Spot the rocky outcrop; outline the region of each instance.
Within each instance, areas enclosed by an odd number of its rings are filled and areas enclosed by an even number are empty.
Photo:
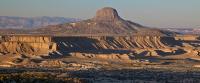
[[[90,59],[88,58],[92,59],[96,59],[111,60],[118,60],[127,61],[128,62],[129,61],[130,63],[131,59],[131,58],[132,57],[127,54],[113,54],[115,53],[111,54],[96,54],[82,53],[77,52],[75,53],[71,53],[71,56],[78,58],[83,58]]]
[[[20,35],[22,36],[1,36],[0,41],[0,53],[3,54],[24,54],[33,55],[48,54],[49,52],[56,51],[56,43],[51,42],[51,37],[45,36],[24,36]]]
[[[114,9],[110,7],[107,7],[103,8],[99,10],[96,12],[96,17],[95,15],[94,20],[99,21],[109,21],[122,20],[118,14],[116,9]]]
[[[177,40],[188,41],[193,41],[198,40],[198,37],[200,36],[196,35],[178,35],[174,38]]]

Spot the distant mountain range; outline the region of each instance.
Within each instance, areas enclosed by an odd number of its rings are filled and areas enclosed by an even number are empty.
[[[54,25],[66,23],[80,21],[80,19],[71,18],[57,17],[50,17],[46,16],[40,17],[23,17],[7,16],[0,16],[0,26],[1,30],[3,28],[11,28],[15,29],[22,28],[37,28],[46,26],[50,25]]]
[[[200,34],[200,28],[167,28],[163,29],[166,30],[176,32],[182,34]]]

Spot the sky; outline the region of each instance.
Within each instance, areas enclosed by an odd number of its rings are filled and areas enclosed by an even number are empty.
[[[161,28],[193,28],[200,27],[200,0],[0,0],[0,16],[12,16],[29,17],[46,16],[50,16],[67,17],[84,19],[88,19],[94,16],[96,11],[96,10],[100,9],[104,7],[112,7],[116,9],[121,17],[127,20],[130,20],[134,22],[139,23],[146,26]]]

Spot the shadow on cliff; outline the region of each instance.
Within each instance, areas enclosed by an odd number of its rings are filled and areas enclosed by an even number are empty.
[[[94,46],[96,45],[95,44],[96,40],[85,37],[55,37],[54,36],[53,41],[57,43],[58,49],[60,51],[64,51],[75,50],[79,50],[84,48],[85,49],[90,50],[94,50],[99,48]]]
[[[103,45],[101,45],[98,43],[99,41],[98,39],[86,37],[55,37],[51,40],[56,43],[57,43],[57,49],[59,49],[55,52],[48,54],[50,55],[44,58],[60,58],[68,56],[70,56],[70,53],[77,52],[84,53],[101,54],[109,54],[116,53],[121,54],[128,53],[132,52],[128,50],[116,49],[110,49],[110,48]],[[114,38],[110,37],[106,37],[105,41],[107,44],[108,42],[110,46],[117,48],[123,48],[123,45],[122,45],[116,41],[115,42]]]
[[[166,45],[171,47],[178,46],[183,46],[182,41],[175,40],[175,38],[171,37],[161,37],[161,42]]]
[[[171,52],[165,52],[161,50],[154,50],[156,51],[158,55],[162,56],[166,56],[179,55],[187,53],[185,50],[181,49],[176,49],[178,50],[175,50]]]

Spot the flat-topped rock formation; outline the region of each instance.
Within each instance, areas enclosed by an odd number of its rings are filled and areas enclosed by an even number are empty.
[[[96,12],[96,17],[95,15],[94,20],[99,21],[109,21],[122,20],[120,16],[118,14],[117,10],[110,7],[107,7],[103,8],[99,10]]]
[[[65,35],[70,34],[82,34],[99,35],[105,35],[103,36],[112,35],[135,35],[133,34],[142,35],[166,35],[166,33],[165,32],[158,29],[154,29],[143,26],[137,23],[132,22],[127,20],[122,19],[118,14],[116,9],[110,7],[107,7],[97,10],[96,14],[93,18],[86,20],[77,22],[62,24],[53,26],[49,26],[42,28],[39,29],[34,32],[39,32],[45,34]]]

